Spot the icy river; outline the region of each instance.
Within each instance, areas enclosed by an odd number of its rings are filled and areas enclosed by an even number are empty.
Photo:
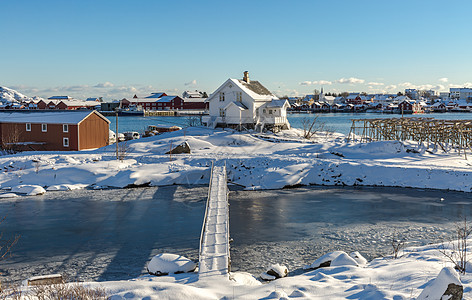
[[[71,280],[111,280],[130,279],[146,272],[145,266],[153,255],[164,252],[176,253],[197,260],[200,234],[208,187],[165,186],[161,187],[93,191],[85,190],[65,192],[50,192],[43,196],[25,197],[0,201],[0,212],[7,217],[0,227],[6,238],[20,233],[21,238],[13,250],[13,255],[0,263],[1,281],[19,281],[34,275],[63,273]],[[332,250],[359,251],[369,259],[391,252],[391,237],[393,233],[405,238],[410,245],[420,245],[450,239],[454,226],[462,215],[472,216],[472,194],[441,191],[389,188],[321,187],[307,187],[294,189],[262,191],[244,191],[233,189],[230,195],[230,230],[232,238],[232,269],[236,271],[246,271],[257,275],[271,263],[283,263],[294,273],[300,273],[303,265],[310,263],[323,254]]]

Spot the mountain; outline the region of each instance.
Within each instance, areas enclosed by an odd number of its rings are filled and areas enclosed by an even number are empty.
[[[34,100],[34,101],[38,101],[42,99],[42,98],[36,96],[34,97],[29,97],[22,94],[12,89],[5,87],[0,86],[0,103],[16,103],[14,102],[21,103],[22,101],[26,101],[28,102]]]

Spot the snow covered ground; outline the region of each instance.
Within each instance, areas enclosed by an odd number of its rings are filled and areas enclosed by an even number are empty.
[[[404,143],[392,141],[365,143],[346,142],[344,136],[338,134],[328,137],[321,135],[310,141],[301,139],[301,130],[294,129],[275,135],[265,135],[199,128],[188,128],[180,131],[127,142],[127,157],[122,161],[115,160],[115,145],[90,151],[74,152],[28,152],[0,157],[0,186],[4,189],[27,185],[38,185],[49,190],[58,190],[81,188],[125,187],[131,185],[207,184],[209,180],[209,168],[213,161],[226,162],[229,180],[248,189],[278,189],[290,185],[370,185],[444,189],[471,192],[472,182],[469,177],[472,171],[471,162],[457,153],[446,153],[419,148],[415,143]],[[186,141],[191,149],[191,154],[168,155],[164,153]]]
[[[146,276],[127,281],[113,281],[101,283],[91,283],[92,286],[101,286],[107,290],[112,299],[273,299],[440,299],[449,283],[462,284],[464,292],[464,299],[470,299],[472,295],[472,275],[468,273],[460,276],[452,267],[451,263],[437,250],[441,247],[438,244],[408,248],[400,252],[399,258],[395,259],[391,256],[376,259],[366,263],[361,259],[354,259],[357,254],[347,254],[341,251],[335,252],[331,256],[333,266],[325,267],[308,271],[301,275],[284,277],[266,284],[262,283],[248,273],[232,273],[228,276],[218,276],[199,278],[197,273],[186,273],[160,277]],[[452,249],[452,244],[445,244],[445,249]]]
[[[127,157],[122,161],[116,161],[114,145],[92,151],[72,152],[28,152],[0,157],[0,187],[11,195],[23,193],[31,195],[35,190],[39,193],[87,187],[91,188],[122,187],[133,185],[207,184],[209,180],[209,168],[212,162],[226,163],[229,180],[248,189],[277,189],[292,185],[371,185],[445,189],[470,192],[472,188],[470,161],[455,153],[447,153],[419,147],[415,143],[386,142],[363,143],[346,142],[344,136],[338,134],[329,137],[319,135],[309,142],[300,138],[301,132],[295,129],[274,135],[235,132],[202,128],[189,128],[180,131],[128,142]],[[231,299],[272,299],[289,298],[312,299],[405,299],[416,298],[427,285],[434,280],[444,266],[451,266],[444,256],[437,251],[436,246],[429,245],[418,248],[410,248],[397,260],[388,257],[376,259],[364,266],[343,265],[344,258],[334,267],[322,268],[299,275],[280,279],[267,284],[262,284],[247,273],[233,273],[229,277],[217,276],[198,280],[198,274],[189,273],[160,277],[147,276],[128,281],[105,282],[91,284],[104,286],[115,299]],[[191,154],[168,155],[164,153],[186,141],[192,150]],[[466,275],[461,277],[466,297],[472,297],[472,277]]]

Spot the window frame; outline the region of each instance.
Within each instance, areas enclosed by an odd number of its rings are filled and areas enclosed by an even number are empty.
[[[26,125],[26,130],[27,132],[31,132],[32,131],[32,127],[31,123],[26,123],[25,127]]]
[[[69,131],[69,126],[68,125],[70,124],[62,124],[63,126],[63,133],[68,133]]]
[[[43,132],[47,132],[47,124],[41,124],[41,131]]]
[[[63,147],[69,147],[70,145],[69,138],[67,137],[63,137]]]

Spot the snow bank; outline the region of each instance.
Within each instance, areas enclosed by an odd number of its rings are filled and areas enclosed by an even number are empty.
[[[41,195],[46,193],[46,191],[43,187],[36,185],[20,185],[12,187],[11,192],[15,193],[24,194],[29,196],[34,195]]]
[[[156,255],[152,258],[147,267],[149,274],[158,276],[172,274],[188,272],[194,271],[196,267],[196,263],[192,261],[185,257],[174,254],[164,253]]]

